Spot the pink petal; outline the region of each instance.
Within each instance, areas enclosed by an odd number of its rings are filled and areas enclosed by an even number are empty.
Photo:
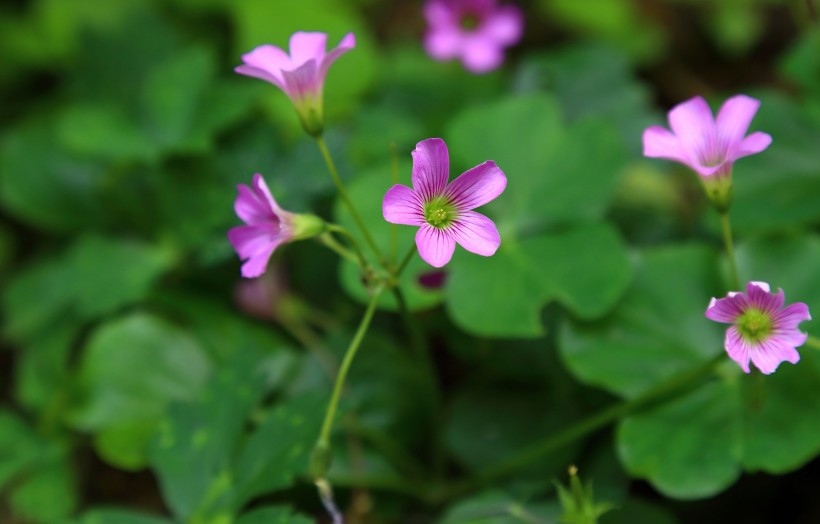
[[[430,0],[423,5],[423,13],[428,25],[435,28],[442,27],[457,27],[459,23],[458,17],[451,5],[439,0]]]
[[[468,251],[484,256],[491,256],[496,252],[500,245],[500,235],[494,223],[488,218],[474,211],[461,212],[458,217],[447,229],[454,238],[456,242]]]
[[[768,375],[774,372],[782,361],[787,361],[793,364],[798,362],[800,358],[799,353],[791,346],[780,344],[772,340],[766,340],[757,345],[755,349],[750,352],[752,361],[761,372]]]
[[[727,144],[729,150],[733,150],[743,139],[748,129],[750,124],[760,105],[759,101],[753,98],[743,95],[737,95],[726,100],[718,113],[716,121],[718,135],[719,139],[722,143]]]
[[[524,19],[521,11],[517,6],[511,5],[500,6],[494,13],[489,15],[481,28],[481,32],[492,38],[497,43],[503,46],[513,45],[519,41],[523,32]]]
[[[261,174],[256,173],[253,178],[253,186],[258,197],[264,199],[270,207],[271,210],[282,220],[283,220],[292,214],[283,210],[282,210],[272,195],[264,179]]]
[[[717,299],[713,297],[705,313],[706,317],[714,321],[724,323],[733,323],[738,316],[743,312],[731,298]]]
[[[342,39],[337,47],[336,47],[324,56],[319,63],[319,70],[318,74],[321,82],[323,82],[329,68],[341,55],[353,49],[356,43],[354,33],[347,33]]]
[[[774,294],[770,292],[770,288],[767,283],[755,282],[750,282],[747,286],[747,299],[749,304],[755,308],[773,315],[782,308],[785,302],[784,294],[782,288],[778,292]]]
[[[440,195],[444,192],[449,176],[449,155],[445,142],[439,138],[431,138],[419,142],[412,153],[413,161],[412,178],[413,188],[422,201],[427,202]]]
[[[293,66],[289,57],[283,50],[278,47],[269,44],[259,46],[248,53],[242,55],[243,64],[235,69],[237,72],[269,81],[281,87],[282,79],[280,71],[284,69],[289,69]]]
[[[241,65],[234,68],[234,72],[244,75],[260,79],[268,82],[276,86],[286,92],[284,80],[280,78],[281,72],[276,71],[276,76],[272,73],[266,70],[246,65]]]
[[[805,303],[799,302],[790,305],[778,312],[775,316],[775,327],[778,329],[782,329],[791,328],[796,329],[801,322],[811,320],[811,316],[808,307]]]
[[[270,258],[276,247],[277,246],[271,245],[255,254],[246,261],[241,267],[241,273],[244,278],[255,278],[261,276],[265,271]]]
[[[766,149],[771,144],[772,140],[771,136],[762,132],[755,132],[742,140],[733,155],[735,159],[759,153]]]
[[[740,365],[745,373],[750,373],[749,362],[751,358],[751,349],[741,336],[734,325],[727,329],[725,340],[725,348],[730,358]]]
[[[242,275],[247,278],[252,278],[262,274],[273,251],[280,245],[289,239],[288,234],[273,224],[249,226],[240,226],[232,228],[228,233],[228,238],[240,258],[248,262],[242,266]]]
[[[451,258],[455,248],[455,240],[447,231],[435,228],[427,224],[423,224],[419,229],[416,236],[416,244],[420,255],[423,260],[434,267],[440,268],[447,264]]]
[[[474,73],[485,73],[493,70],[497,68],[503,63],[504,55],[501,46],[492,39],[476,35],[464,42],[462,54],[462,61],[466,69]]]
[[[431,57],[437,60],[447,60],[459,57],[461,54],[464,38],[462,33],[455,28],[447,27],[430,30],[425,34],[424,41],[425,50]]]
[[[680,141],[681,148],[690,159],[702,163],[704,159],[719,155],[716,130],[711,110],[705,100],[698,96],[675,106],[669,113],[668,117],[671,129]]]
[[[318,96],[322,87],[322,83],[318,76],[317,63],[314,59],[311,59],[292,71],[281,71],[285,86],[284,90],[294,102],[305,98]]]
[[[655,158],[663,158],[688,164],[688,158],[678,138],[665,128],[658,126],[651,126],[645,130],[643,136],[644,156]]]
[[[325,54],[327,34],[319,32],[303,32],[299,31],[294,33],[291,37],[289,43],[290,55],[292,62],[294,68],[302,65],[309,60],[314,60],[317,64],[321,61]]]
[[[423,211],[423,206],[417,194],[411,189],[402,185],[394,185],[387,192],[383,200],[383,215],[386,221],[396,224],[419,226],[425,223]]]
[[[451,202],[461,210],[469,210],[483,205],[498,197],[505,189],[508,180],[502,170],[492,161],[487,161],[467,171],[455,179],[445,190],[445,194]]]
[[[273,213],[267,202],[263,200],[263,197],[259,196],[247,186],[241,184],[237,186],[238,194],[234,204],[234,209],[238,217],[244,222],[249,225],[272,221],[278,221],[278,219]]]

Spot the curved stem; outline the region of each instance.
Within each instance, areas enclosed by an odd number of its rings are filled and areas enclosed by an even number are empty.
[[[327,229],[329,232],[338,233],[344,236],[347,240],[351,248],[358,260],[357,262],[362,270],[365,270],[368,266],[366,259],[354,236],[346,229],[336,224],[327,224]]]
[[[414,242],[410,249],[394,272],[394,276],[397,281],[404,270],[410,261],[417,250],[417,246]]]
[[[340,197],[350,213],[354,221],[364,237],[367,243],[373,251],[379,261],[383,262],[384,258],[380,250],[374,241],[361,217],[356,209],[345,188],[338,173],[337,169],[324,139],[320,134],[316,139],[317,144],[324,159],[327,167],[335,184]]]
[[[364,315],[356,332],[347,350],[340,367],[322,426],[317,446],[322,447],[329,447],[329,438],[344,383],[347,375],[360,345],[366,333],[375,311],[382,289],[377,288],[370,300]]]
[[[728,211],[719,212],[721,220],[723,234],[723,238],[730,267],[731,289],[736,291],[741,289],[740,282],[733,245],[731,227],[729,219]]]
[[[485,486],[490,483],[506,476],[540,459],[559,448],[567,444],[656,401],[695,381],[712,373],[717,365],[726,358],[721,354],[705,364],[675,376],[669,380],[650,389],[645,393],[635,398],[612,406],[590,416],[543,440],[523,449],[500,463],[481,472],[475,477],[453,487],[431,495],[431,498],[442,501],[451,499]]]
[[[342,257],[347,259],[359,265],[362,263],[361,258],[351,251],[337,242],[329,232],[325,232],[318,237],[318,240],[324,245]]]

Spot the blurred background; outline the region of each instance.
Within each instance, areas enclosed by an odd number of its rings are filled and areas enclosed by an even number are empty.
[[[396,150],[401,184],[410,184],[410,152],[418,141],[440,135],[450,146],[453,176],[492,157],[511,179],[506,195],[487,208],[509,246],[527,245],[523,270],[506,250],[490,261],[458,251],[447,271],[437,272],[414,259],[404,279],[421,346],[432,348],[431,359],[415,353],[393,303],[387,297],[354,367],[345,397],[332,479],[350,522],[554,522],[559,512],[553,484],[573,462],[595,486],[597,498],[620,506],[600,522],[691,523],[700,522],[820,522],[820,465],[814,425],[770,437],[766,449],[799,448],[801,455],[774,463],[739,461],[733,447],[723,470],[710,455],[669,481],[664,462],[626,467],[613,428],[603,429],[503,479],[451,497],[428,491],[431,482],[458,481],[634,391],[611,384],[619,371],[598,355],[587,369],[572,359],[586,347],[618,338],[608,325],[628,299],[681,269],[681,295],[697,279],[692,323],[674,311],[657,322],[679,321],[683,347],[705,340],[711,350],[692,350],[690,364],[721,350],[721,329],[698,323],[710,296],[724,294],[718,270],[719,230],[694,176],[682,167],[641,158],[641,133],[648,124],[665,125],[668,107],[699,94],[716,106],[727,96],[744,92],[764,102],[752,128],[774,136],[771,151],[738,163],[733,219],[744,268],[783,268],[804,284],[786,297],[816,302],[820,212],[820,6],[811,0],[523,0],[524,35],[497,71],[474,76],[456,62],[436,62],[424,53],[422,2],[363,0],[5,0],[0,8],[0,266],[2,317],[0,339],[0,522],[106,524],[328,522],[304,470],[332,384],[330,377],[357,324],[366,294],[356,271],[312,241],[289,245],[275,253],[265,277],[245,282],[225,232],[240,223],[232,211],[237,185],[262,172],[282,208],[351,223],[334,199],[334,189],[314,143],[304,135],[288,98],[270,84],[232,73],[242,54],[265,42],[284,47],[294,30],[327,31],[331,47],[352,30],[358,43],[330,69],[325,89],[326,138],[352,194],[381,243],[391,234],[379,211]],[[639,278],[634,262],[656,248],[689,246],[646,258],[649,276]],[[805,379],[797,396],[816,396],[818,383]],[[402,254],[414,235],[405,227],[399,235]],[[817,409],[784,413],[804,421]]]

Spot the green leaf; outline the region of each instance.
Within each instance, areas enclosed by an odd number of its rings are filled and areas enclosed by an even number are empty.
[[[506,493],[499,491],[487,491],[460,501],[450,507],[445,514],[439,524],[522,524],[530,522],[555,522],[561,511],[555,502],[522,504]]]
[[[76,524],[173,524],[172,521],[162,518],[132,512],[127,510],[113,509],[94,509],[83,514],[78,520]]]
[[[795,366],[784,362],[773,375],[765,376],[756,371],[746,376],[728,356],[717,373],[717,379],[664,404],[624,419],[618,431],[618,448],[625,465],[632,475],[647,479],[664,494],[678,498],[697,498],[710,496],[729,486],[743,470],[782,473],[796,469],[816,457],[820,451],[820,428],[815,414],[820,410],[820,400],[812,393],[820,379],[820,355],[815,351],[803,348],[800,361]],[[785,289],[788,302],[804,299],[817,306],[818,284],[807,275],[804,268],[813,267],[820,251],[820,241],[816,236],[758,240],[741,248],[742,273]],[[621,374],[621,369],[610,366],[610,373]],[[678,264],[685,263],[684,257],[678,257]],[[633,359],[625,365],[638,365]]]
[[[494,160],[507,176],[508,184],[504,193],[485,209],[495,210],[503,237],[523,228],[582,220],[586,221],[602,218],[615,191],[620,173],[627,160],[625,145],[616,131],[603,120],[582,119],[567,127],[557,103],[553,96],[535,93],[505,98],[466,110],[451,121],[446,133],[452,164],[451,177],[488,159]]]
[[[625,397],[633,397],[677,374],[704,362],[722,350],[722,332],[719,326],[703,316],[709,301],[721,287],[717,277],[718,258],[712,250],[696,245],[657,248],[643,253],[637,264],[635,281],[612,316],[595,323],[567,322],[562,330],[560,348],[564,361],[572,373],[584,382],[598,386]]]
[[[50,522],[61,521],[73,511],[77,503],[74,480],[69,460],[69,445],[59,437],[45,438],[37,433],[23,421],[11,413],[0,411],[0,487],[4,493],[8,493],[8,500],[12,513],[32,522]]]
[[[311,524],[315,520],[303,516],[294,514],[290,508],[281,506],[269,506],[255,509],[244,514],[237,519],[236,524]]]
[[[89,320],[137,302],[146,297],[154,283],[173,264],[173,254],[160,247],[122,239],[108,239],[103,237],[88,235],[79,238],[69,250],[61,256],[37,263],[16,276],[10,283],[3,296],[3,303],[9,317],[5,329],[14,339],[38,338],[43,326],[56,322],[64,315]]]
[[[176,400],[193,399],[211,372],[211,364],[201,347],[190,335],[161,319],[144,313],[133,313],[128,316],[104,324],[92,333],[80,363],[74,395],[76,400],[68,415],[69,423],[77,429],[96,432],[96,444],[110,462],[121,467],[133,468],[144,464],[147,442],[169,403]]]
[[[41,119],[25,123],[5,134],[0,145],[0,200],[5,210],[24,222],[35,227],[55,232],[65,232],[83,228],[96,228],[102,220],[100,201],[100,190],[107,176],[100,166],[64,151],[57,142],[51,122]]]
[[[575,315],[585,319],[597,318],[609,311],[628,287],[632,274],[625,248],[617,232],[608,225],[596,224],[573,228],[566,232],[521,239],[502,240],[501,248],[493,257],[483,258],[467,253],[456,253],[446,289],[447,309],[456,324],[471,333],[490,336],[536,337],[544,333],[539,311],[550,301],[557,301]]]
[[[107,106],[88,102],[70,106],[58,117],[57,126],[58,137],[68,150],[80,155],[93,156],[107,160],[132,159],[147,161],[154,160],[159,153],[150,135],[144,134],[138,126],[117,106]]]
[[[81,328],[73,319],[64,317],[49,323],[49,329],[40,331],[20,348],[16,364],[15,397],[23,405],[35,412],[45,410],[50,403],[60,402],[70,373],[70,363],[71,352]],[[55,404],[51,404],[52,410]]]

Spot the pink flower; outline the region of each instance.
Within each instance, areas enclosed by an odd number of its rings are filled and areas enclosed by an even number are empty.
[[[434,267],[442,267],[450,261],[457,242],[468,251],[485,256],[493,256],[500,244],[500,236],[494,223],[486,217],[472,210],[493,200],[504,191],[507,181],[506,177],[493,161],[487,161],[465,172],[448,185],[449,171],[449,157],[447,147],[442,139],[432,138],[418,143],[413,153],[412,188],[396,184],[388,190],[383,201],[383,216],[388,222],[419,227],[416,237],[416,243],[421,258]]]
[[[237,186],[238,194],[234,204],[235,212],[247,225],[233,227],[228,233],[228,238],[240,258],[245,261],[241,269],[243,278],[256,278],[264,273],[270,257],[276,248],[285,243],[314,236],[320,233],[324,228],[324,223],[317,217],[310,215],[301,215],[288,212],[280,208],[271,194],[267,185],[260,174],[255,174],[253,180],[253,188],[241,184]]]
[[[705,314],[707,318],[718,322],[733,324],[726,332],[725,347],[729,355],[746,373],[750,372],[749,361],[753,362],[758,369],[765,374],[773,373],[783,360],[794,364],[801,358],[795,348],[805,343],[807,335],[798,330],[798,325],[802,322],[811,319],[807,305],[803,303],[795,303],[784,308],[784,292],[780,288],[776,294],[770,292],[770,286],[764,282],[748,282],[746,293],[738,292],[731,292],[723,299],[712,298]]]
[[[355,38],[353,33],[348,33],[336,48],[326,53],[327,34],[317,32],[296,32],[291,36],[289,44],[290,55],[278,47],[271,45],[263,45],[242,56],[243,64],[234,69],[237,73],[265,80],[282,89],[292,101],[300,117],[303,126],[308,133],[315,136],[321,134],[323,127],[323,88],[327,72],[333,62],[340,56],[355,46]]]
[[[648,157],[663,158],[679,162],[689,167],[699,174],[710,198],[720,208],[728,208],[731,186],[731,175],[733,164],[737,159],[761,152],[771,144],[771,136],[760,131],[745,136],[750,124],[760,105],[759,100],[743,95],[738,95],[726,100],[715,119],[710,108],[702,97],[695,97],[676,106],[669,112],[668,118],[671,131],[659,126],[652,126],[646,129],[643,135],[644,155]]]
[[[495,0],[428,0],[424,6],[424,14],[428,24],[428,29],[424,38],[424,45],[429,55],[437,60],[449,60],[459,57],[467,70],[476,73],[483,73],[495,69],[501,65],[504,59],[503,49],[516,43],[520,40],[523,30],[523,15],[519,8],[513,5],[497,6]]]

